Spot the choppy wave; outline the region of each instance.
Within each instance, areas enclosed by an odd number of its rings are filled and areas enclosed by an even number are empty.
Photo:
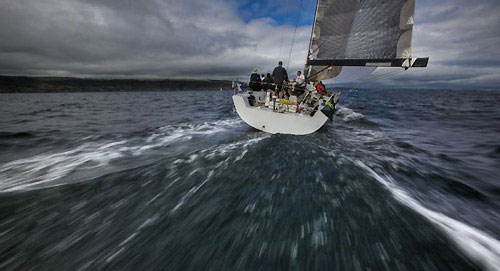
[[[29,132],[18,132],[12,133],[4,132],[0,132],[0,139],[4,139],[19,138],[33,137],[34,135],[33,133]]]
[[[347,122],[351,121],[360,120],[364,118],[364,115],[360,113],[356,112],[348,107],[338,106],[336,113],[338,117],[339,115],[343,120],[343,121]]]
[[[86,168],[93,168],[104,165],[110,160],[121,156],[120,152],[116,151],[115,146],[125,143],[125,141],[117,142],[100,145],[85,144],[72,150],[51,154],[42,154],[29,158],[16,160],[0,166],[0,177],[3,181],[0,185],[1,191],[5,192],[25,189],[43,184],[49,184],[54,181],[63,177],[78,167],[86,163],[92,163]]]
[[[230,93],[201,92],[200,99],[189,99],[185,92],[17,96],[12,94],[0,101],[7,116],[0,120],[0,146],[7,146],[1,154],[0,175],[0,211],[5,218],[0,225],[0,243],[7,243],[0,265],[8,269],[128,269],[139,266],[146,270],[161,266],[167,269],[204,269],[209,262],[213,269],[264,269],[270,266],[283,270],[337,269],[341,270],[368,269],[475,270],[482,266],[497,271],[499,264],[498,195],[498,129],[500,97],[464,94],[405,91],[390,94],[386,91],[360,91],[344,94],[333,121],[319,132],[306,136],[270,135],[251,129],[240,120],[232,109]],[[477,107],[466,104],[477,97],[488,106],[485,113],[460,109]]]
[[[265,134],[259,137],[251,139],[246,139],[241,141],[224,144],[209,149],[201,150],[198,155],[191,155],[187,160],[177,160],[173,163],[179,164],[180,163],[192,163],[201,156],[208,159],[212,159],[217,156],[224,157],[224,160],[216,164],[208,173],[204,180],[200,183],[195,185],[184,194],[179,201],[171,211],[173,213],[178,209],[202,187],[209,181],[210,181],[214,173],[214,170],[225,170],[229,167],[229,163],[235,162],[241,160],[246,155],[249,146],[253,145],[262,140],[269,137],[269,135]],[[233,155],[227,155],[230,151]]]
[[[77,170],[81,171],[86,170],[88,171],[109,166],[110,161],[123,157],[138,156],[149,150],[189,140],[194,136],[207,136],[226,131],[240,124],[242,120],[234,119],[227,119],[217,121],[198,124],[173,125],[161,127],[155,132],[144,140],[134,141],[134,139],[104,142],[90,142],[84,143],[73,149],[56,153],[46,153],[27,158],[16,160],[0,165],[0,178],[2,181],[0,184],[0,191],[5,192],[24,190],[32,188],[44,188],[60,184],[56,182],[58,180]],[[101,175],[108,172],[107,170],[102,170]]]
[[[438,226],[452,238],[463,251],[478,262],[485,265],[488,270],[500,270],[500,241],[476,228],[472,227],[438,212],[436,212],[424,207],[409,195],[402,189],[397,186],[394,181],[386,181],[392,177],[386,176],[383,177],[362,162],[358,160],[355,163],[370,173],[374,178],[388,189],[398,201],[419,213]]]

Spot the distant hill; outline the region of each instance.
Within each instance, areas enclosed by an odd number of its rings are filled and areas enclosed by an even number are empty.
[[[0,76],[0,93],[40,93],[63,92],[123,92],[146,91],[171,91],[194,90],[220,90],[221,86],[225,90],[231,90],[231,81],[223,80],[209,80],[187,79],[103,79],[81,78],[59,77],[36,77],[14,76]]]

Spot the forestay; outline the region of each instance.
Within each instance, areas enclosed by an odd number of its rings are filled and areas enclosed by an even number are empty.
[[[397,67],[422,67],[427,65],[427,59],[411,58],[411,45],[415,0],[318,0],[308,55],[307,66],[310,79],[318,79],[322,80],[338,76],[342,70],[342,66],[367,66],[378,67],[382,66]],[[353,75],[353,80],[360,79]]]

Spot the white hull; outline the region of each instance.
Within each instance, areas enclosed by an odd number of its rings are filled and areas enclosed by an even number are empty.
[[[278,113],[263,106],[257,107],[251,106],[248,100],[249,94],[238,94],[233,96],[233,101],[237,112],[243,121],[244,121],[249,125],[259,130],[273,134],[283,134],[304,135],[313,133],[322,127],[328,119],[325,115],[318,110],[312,117],[308,115],[296,113]]]

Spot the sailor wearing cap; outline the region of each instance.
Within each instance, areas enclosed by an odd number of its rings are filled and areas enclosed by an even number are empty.
[[[261,79],[259,73],[259,69],[257,68],[255,68],[252,73],[250,78],[249,87],[254,91],[260,91],[261,87]]]

